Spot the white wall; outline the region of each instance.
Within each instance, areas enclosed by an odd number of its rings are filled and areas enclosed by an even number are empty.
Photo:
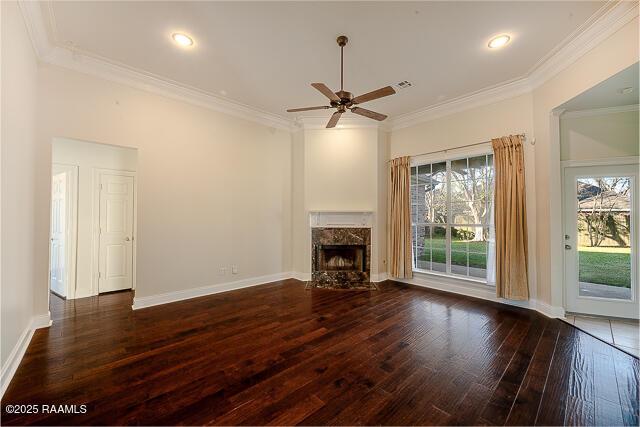
[[[38,139],[49,143],[54,137],[65,137],[138,149],[138,226],[136,298],[282,273],[291,270],[291,138],[288,132],[271,128],[55,66],[43,65],[40,70],[38,98],[41,110]],[[50,164],[43,168],[39,185],[49,189]],[[230,274],[233,264],[238,266],[238,275]],[[44,214],[37,219],[44,224],[49,218]],[[220,267],[228,268],[225,276],[220,273]],[[40,298],[37,302],[40,306],[47,304]],[[43,155],[52,156],[49,147]]]
[[[41,307],[39,311],[34,311],[34,292],[42,283],[42,266],[38,266],[34,257],[38,233],[44,231],[46,240],[48,224],[37,224],[36,211],[40,205],[36,195],[36,181],[41,171],[37,168],[38,158],[42,155],[37,144],[35,132],[36,120],[36,97],[37,63],[26,28],[16,2],[1,1],[1,124],[1,231],[0,297],[1,305],[1,344],[2,386],[4,391],[9,373],[12,352],[17,351],[22,339],[27,339],[25,334],[33,324],[34,315],[47,313],[47,307]]]
[[[640,147],[639,138],[639,114],[637,109],[633,111],[629,111],[576,117],[570,114],[561,116],[560,123],[561,160],[582,160],[630,156],[638,156]]]
[[[53,163],[78,166],[77,234],[76,287],[69,293],[69,297],[80,298],[97,294],[98,289],[93,289],[92,284],[97,273],[97,262],[93,262],[94,256],[93,238],[98,218],[94,212],[94,196],[95,192],[94,173],[95,168],[102,169],[136,171],[137,167],[137,151],[134,149],[74,140],[67,138],[54,138],[52,144],[52,159]]]

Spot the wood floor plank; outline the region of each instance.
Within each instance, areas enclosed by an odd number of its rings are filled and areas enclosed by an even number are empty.
[[[522,341],[509,363],[490,400],[481,415],[482,418],[496,425],[504,425],[510,412],[515,399],[539,341],[545,326],[546,321],[542,319],[537,319],[532,322],[527,334]]]
[[[52,327],[36,331],[18,370],[2,399],[2,425],[85,425],[98,424],[121,425],[380,425],[601,424],[614,423],[638,425],[638,360],[563,323],[525,309],[392,282],[381,283],[379,291],[348,292],[317,289],[305,290],[303,282],[287,280],[135,311],[131,311],[132,293],[128,292],[67,301],[51,297]],[[19,414],[6,412],[6,405],[19,403],[87,405],[86,414]]]
[[[575,356],[575,347],[574,343],[577,337],[581,333],[577,329],[565,324],[561,324],[559,333],[549,371],[549,374],[546,379],[540,406],[539,406],[535,423],[537,425],[555,425],[564,424],[569,393],[569,381],[571,370],[572,361]]]
[[[506,422],[507,425],[533,425],[537,415],[544,388],[559,332],[559,321],[548,321],[537,347],[533,358],[521,385]]]
[[[638,385],[640,382],[640,368],[636,362],[636,359],[631,356],[617,352],[612,353],[620,398],[620,403],[622,408],[624,424],[628,426],[635,426],[639,425],[640,416],[639,415],[640,395]]]

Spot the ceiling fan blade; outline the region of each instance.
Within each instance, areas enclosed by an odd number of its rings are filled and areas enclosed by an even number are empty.
[[[358,107],[354,107],[350,109],[352,112],[360,115],[366,117],[379,121],[382,121],[384,120],[389,116],[379,113],[366,109]]]
[[[387,86],[359,96],[355,97],[352,101],[353,104],[358,104],[373,100],[387,96],[395,94],[396,92],[391,86]]]
[[[334,128],[337,124],[342,114],[342,112],[338,111],[336,111],[331,117],[326,127],[327,128]]]
[[[329,88],[323,83],[313,83],[310,85],[319,91],[332,101],[339,102],[340,102],[340,98]]]
[[[332,108],[329,106],[318,106],[316,107],[308,107],[289,109],[285,111],[290,112],[297,112],[315,110],[319,110]]]

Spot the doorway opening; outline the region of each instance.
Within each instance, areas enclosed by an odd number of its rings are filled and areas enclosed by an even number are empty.
[[[62,298],[69,301],[83,298],[92,297],[109,292],[135,289],[137,212],[136,191],[137,150],[129,148],[55,137],[52,142],[51,213],[50,238],[50,266],[49,285],[51,293],[50,304],[60,304]]]
[[[77,166],[53,163],[52,168],[52,186],[50,236],[50,291],[60,297],[65,299],[69,294],[70,288],[74,288],[76,271],[74,262],[77,248],[75,243],[77,234],[76,224],[77,220],[77,187],[78,171]]]
[[[638,148],[638,89],[639,71],[637,63],[602,82],[563,105],[564,112],[560,115],[560,146],[563,173],[564,295],[566,311],[572,313],[630,319],[639,319],[638,253],[640,237],[640,212]]]

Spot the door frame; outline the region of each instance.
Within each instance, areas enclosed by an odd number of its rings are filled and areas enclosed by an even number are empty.
[[[136,171],[107,169],[103,168],[92,168],[92,186],[93,190],[92,217],[92,247],[91,272],[92,284],[91,282],[92,295],[99,295],[99,281],[100,237],[100,186],[102,175],[106,174],[120,176],[128,176],[133,178],[133,224],[132,247],[132,290],[136,290],[137,252],[137,177]]]
[[[567,195],[565,189],[567,171],[574,168],[606,166],[635,166],[640,168],[640,156],[626,156],[587,160],[567,160],[561,162],[561,187],[562,225],[562,235],[575,233],[574,229],[568,234],[566,199]],[[568,294],[570,285],[567,281],[566,275],[567,261],[567,251],[562,250],[562,261],[563,305],[566,312],[568,309]],[[638,303],[640,299],[640,265],[632,259],[632,268],[631,272],[635,287],[632,296],[632,302]],[[640,252],[640,221],[635,219],[640,218],[640,212],[637,212],[631,219],[634,230],[634,241],[636,252]],[[637,210],[639,209],[640,193],[640,173],[638,173],[632,187],[633,195],[632,203]],[[586,297],[590,299],[596,300],[599,298],[593,297]],[[561,240],[564,244],[565,239],[561,236]],[[573,193],[569,196],[573,197]]]
[[[77,260],[78,194],[78,166],[72,164],[56,163],[52,163],[51,178],[58,173],[66,173],[68,178],[66,181],[65,216],[65,275],[64,280],[66,299],[75,299],[76,284]],[[50,247],[51,231],[51,224],[49,230],[49,266],[48,289],[51,293],[51,251]],[[50,212],[52,208],[50,203]]]

